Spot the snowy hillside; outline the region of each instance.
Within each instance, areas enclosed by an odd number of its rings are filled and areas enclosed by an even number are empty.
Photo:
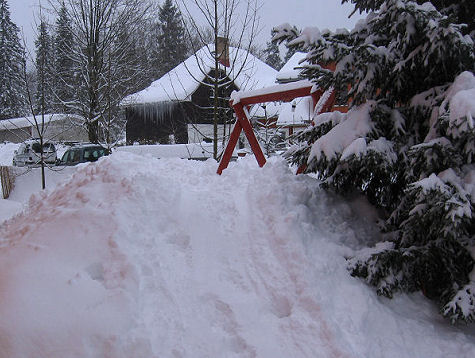
[[[319,190],[314,179],[308,176],[295,176],[281,159],[274,158],[261,169],[251,157],[234,162],[221,176],[216,175],[217,163],[170,159],[144,159],[129,153],[118,153],[60,174],[64,183],[31,198],[25,211],[0,225],[0,357],[21,358],[68,358],[103,357],[126,358],[159,357],[351,357],[365,358],[438,357],[475,357],[475,330],[469,326],[451,326],[438,315],[436,308],[419,295],[399,296],[392,300],[380,298],[362,282],[348,275],[345,257],[374,239],[377,234],[373,212],[359,199],[348,205]],[[0,203],[26,200],[18,191],[32,192],[30,179],[25,178],[18,182],[11,199]],[[60,179],[49,179],[54,185]]]

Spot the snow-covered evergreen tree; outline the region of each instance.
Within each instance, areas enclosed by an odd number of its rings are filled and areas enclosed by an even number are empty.
[[[164,4],[159,8],[157,30],[156,48],[152,55],[152,62],[157,78],[168,72],[182,62],[187,58],[187,48],[185,40],[185,30],[183,26],[183,20],[181,14],[176,6],[173,4],[172,0],[165,0]]]
[[[75,72],[74,51],[74,38],[71,20],[64,2],[62,2],[58,12],[55,25],[53,49],[54,55],[54,70],[55,74],[54,91],[54,106],[56,110],[65,113],[74,112],[75,92],[75,84],[76,80],[75,76]]]
[[[438,301],[444,314],[454,320],[475,320],[475,271],[474,267],[475,231],[475,132],[473,119],[475,115],[475,63],[473,17],[469,18],[460,9],[473,7],[473,1],[431,2],[400,0],[347,0],[355,3],[357,9],[372,11],[350,31],[324,32],[309,28],[299,31],[294,27],[283,25],[275,30],[274,40],[286,40],[288,47],[309,53],[309,59],[301,74],[310,79],[319,87],[346,93],[352,107],[348,114],[328,113],[316,116],[314,127],[301,134],[299,145],[287,152],[292,162],[305,167],[307,172],[316,172],[326,187],[343,194],[357,192],[365,194],[371,203],[385,211],[387,218],[384,228],[390,241],[371,250],[365,250],[348,261],[351,272],[377,287],[378,293],[391,297],[397,290],[410,291],[421,290],[425,295]],[[327,64],[336,64],[335,72],[325,69]]]
[[[456,18],[458,23],[466,24],[468,26],[462,31],[464,34],[473,33],[475,29],[475,2],[471,0],[434,0],[430,1],[435,8],[443,14]],[[361,12],[366,11],[368,12],[378,10],[385,0],[342,0],[342,3],[348,2],[355,4],[355,11],[359,10]],[[416,2],[420,5],[428,1],[426,0],[417,0]]]
[[[18,27],[11,21],[9,7],[7,0],[0,0],[0,119],[17,117],[23,114],[26,104],[25,88],[23,78],[23,68],[25,59],[23,46],[21,45]]]
[[[290,59],[297,51],[298,50],[294,47],[290,47],[288,48],[283,60],[283,64],[286,64]]]
[[[38,34],[35,42],[36,52],[36,71],[37,75],[35,99],[35,111],[38,113],[49,113],[52,111],[54,103],[54,83],[56,80],[54,74],[54,58],[51,37],[49,33],[48,25],[43,17],[41,18],[38,27]]]
[[[266,49],[264,51],[264,55],[265,57],[264,62],[273,68],[277,70],[279,70],[282,68],[283,64],[282,58],[281,58],[278,44],[275,42],[268,42],[267,45]]]

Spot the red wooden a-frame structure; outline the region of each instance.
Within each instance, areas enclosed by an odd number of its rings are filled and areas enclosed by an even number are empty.
[[[253,104],[280,101],[288,102],[300,97],[312,96],[314,109],[325,91],[319,90],[312,92],[313,84],[306,80],[279,85],[252,91],[233,93],[230,103],[236,114],[236,122],[218,168],[217,172],[220,176],[223,170],[227,168],[233,152],[241,132],[243,130],[248,140],[252,150],[260,167],[266,163],[265,157],[253,131],[249,118],[248,108]],[[318,112],[321,113],[330,111],[333,106],[335,99],[335,93],[333,90],[330,95],[325,100]]]

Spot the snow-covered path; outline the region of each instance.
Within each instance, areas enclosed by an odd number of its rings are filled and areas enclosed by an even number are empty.
[[[436,308],[417,295],[399,297],[391,301],[379,298],[364,284],[348,275],[344,259],[362,239],[375,232],[375,227],[355,216],[372,217],[362,204],[350,206],[320,191],[310,177],[293,175],[282,160],[273,160],[260,170],[251,158],[234,164],[220,176],[215,175],[216,163],[175,160],[144,160],[127,153],[118,153],[79,169],[71,179],[51,192],[33,197],[25,213],[6,222],[0,228],[0,357],[67,357],[313,357],[475,357],[475,334],[472,328],[448,326],[436,313]]]

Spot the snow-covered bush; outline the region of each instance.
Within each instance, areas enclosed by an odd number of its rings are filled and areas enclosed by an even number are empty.
[[[377,287],[378,294],[391,297],[395,291],[422,291],[425,295],[438,301],[443,314],[453,320],[473,321],[475,317],[475,270],[474,266],[475,228],[475,83],[474,18],[466,15],[465,10],[473,8],[473,1],[431,2],[400,0],[350,0],[358,9],[370,11],[366,18],[360,21],[352,31],[340,30],[333,33],[308,27],[301,32],[287,24],[275,28],[274,41],[287,41],[287,46],[309,53],[301,66],[301,74],[322,88],[332,87],[344,93],[350,84],[347,99],[351,99],[351,109],[347,114],[327,113],[314,117],[315,126],[299,135],[299,142],[286,153],[291,162],[317,174],[326,188],[345,194],[360,192],[366,195],[372,204],[382,209],[387,216],[384,228],[390,242],[370,250],[364,250],[349,260],[350,272]],[[334,72],[322,67],[332,63],[337,65]]]

